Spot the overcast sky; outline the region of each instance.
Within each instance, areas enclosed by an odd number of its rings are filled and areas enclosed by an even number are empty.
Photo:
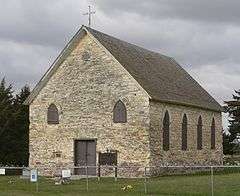
[[[199,1],[189,0],[103,0],[52,0],[48,1],[36,0],[0,0],[0,78],[5,76],[7,81],[13,84],[16,90],[28,83],[32,88],[51,64],[65,45],[82,24],[87,24],[87,17],[82,14],[88,10],[87,5],[92,5],[96,13],[93,17],[93,25],[92,27],[127,41],[164,54],[173,57],[215,98],[222,104],[224,100],[230,99],[234,89],[240,89],[240,11],[240,1],[234,0],[203,0]]]

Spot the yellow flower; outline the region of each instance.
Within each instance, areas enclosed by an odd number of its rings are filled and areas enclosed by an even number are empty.
[[[126,185],[128,186],[121,187],[121,190],[125,191],[128,190],[133,189],[133,186],[131,185]]]
[[[124,186],[125,187],[123,187],[120,189],[124,191],[128,188]]]

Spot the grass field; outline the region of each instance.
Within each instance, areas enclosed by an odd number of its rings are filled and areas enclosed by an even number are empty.
[[[0,196],[30,196],[34,195],[45,196],[75,196],[79,195],[84,196],[91,196],[95,195],[104,196],[112,196],[121,195],[132,196],[149,195],[153,196],[160,195],[211,195],[211,182],[210,175],[194,175],[190,176],[172,176],[153,178],[147,180],[147,187],[148,193],[144,194],[144,179],[119,179],[116,183],[113,178],[102,178],[100,182],[95,179],[89,179],[89,190],[86,192],[86,179],[74,181],[66,185],[55,185],[53,180],[44,178],[39,178],[38,188],[38,192],[36,192],[36,183],[31,183],[27,180],[20,179],[19,176],[0,176]],[[229,174],[214,175],[214,195],[234,196],[240,195],[240,173],[233,173]],[[121,190],[125,186],[130,184],[133,188],[129,190]]]

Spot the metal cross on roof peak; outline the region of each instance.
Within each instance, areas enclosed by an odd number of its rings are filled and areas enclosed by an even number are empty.
[[[96,13],[95,11],[91,11],[91,6],[88,6],[88,12],[83,14],[84,15],[88,15],[88,26],[91,27],[91,19],[92,15]]]

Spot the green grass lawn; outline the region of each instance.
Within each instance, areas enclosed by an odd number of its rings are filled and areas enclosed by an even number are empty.
[[[144,194],[144,179],[119,179],[116,183],[113,178],[103,178],[99,181],[96,179],[89,179],[89,191],[86,191],[86,179],[71,181],[71,183],[66,185],[55,185],[53,180],[44,178],[40,178],[38,185],[38,192],[36,192],[36,183],[31,183],[27,180],[20,179],[19,176],[0,176],[0,196],[28,196],[32,195],[47,196],[75,196],[79,195],[84,196],[91,196],[95,195],[104,196],[114,196],[119,195],[134,196],[149,195],[153,196],[158,195],[211,195],[211,182],[210,175],[194,175],[190,176],[170,176],[147,179],[147,187],[148,193]],[[214,195],[223,195],[225,196],[240,195],[240,173],[233,173],[229,174],[214,175]],[[120,189],[126,185],[130,185],[134,188],[124,191]]]

